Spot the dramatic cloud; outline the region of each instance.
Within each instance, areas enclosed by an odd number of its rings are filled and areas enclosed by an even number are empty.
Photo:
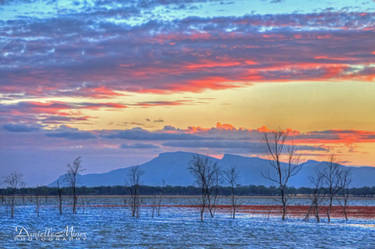
[[[375,131],[371,131],[371,90],[368,86],[375,81],[375,1],[362,1],[353,5],[353,1],[309,1],[296,5],[294,0],[261,0],[243,1],[221,0],[143,0],[121,1],[100,0],[80,1],[54,1],[18,0],[1,2],[0,15],[0,148],[6,158],[13,158],[33,150],[26,158],[33,158],[44,153],[54,160],[59,151],[93,155],[92,162],[100,155],[120,166],[125,157],[138,157],[137,162],[152,158],[158,152],[181,150],[219,155],[224,153],[264,155],[264,134],[273,131],[262,125],[279,125],[303,130],[287,130],[297,146],[299,154],[317,156],[326,155],[336,149],[353,152],[361,142],[361,152],[343,159],[359,161],[373,149],[369,143],[375,143]],[[325,89],[311,94],[311,99],[300,98],[301,90],[312,89],[315,83]],[[355,101],[357,105],[349,110],[346,118],[333,122],[330,113],[344,112]],[[347,83],[351,90],[358,85],[360,90],[355,94],[346,97]],[[224,120],[210,128],[206,123]],[[312,100],[322,100],[322,105],[316,106]],[[24,159],[13,165],[27,165]],[[300,114],[311,112],[312,119]],[[106,170],[105,162],[97,170]],[[291,121],[285,112],[296,117]],[[235,124],[247,126],[240,129]],[[315,119],[322,112],[321,119]]]
[[[73,5],[64,10],[64,14],[54,14],[53,10],[38,13],[30,11],[19,15],[12,15],[10,6],[3,7],[10,10],[0,23],[0,32],[3,45],[0,54],[0,91],[8,94],[21,93],[32,96],[82,96],[96,98],[108,98],[122,95],[119,91],[130,91],[154,93],[165,93],[185,91],[199,92],[205,89],[221,89],[237,87],[256,83],[276,81],[337,80],[350,80],[373,81],[375,60],[373,49],[375,14],[371,12],[332,9],[317,13],[313,9],[300,13],[292,11],[278,14],[254,14],[234,13],[230,16],[206,16],[199,14],[189,16],[185,10],[188,6],[194,9],[198,6],[195,2],[180,4],[159,2],[146,4],[142,1],[135,1],[128,4],[117,4],[97,1],[95,5]],[[219,2],[200,2],[202,8],[214,8],[220,6]],[[147,106],[162,104],[161,102],[146,102],[138,104]],[[151,14],[158,8],[162,11],[159,15]],[[235,1],[223,5],[238,5]],[[181,104],[178,101],[164,104]],[[140,11],[140,7],[149,11]],[[248,7],[256,8],[254,4]]]

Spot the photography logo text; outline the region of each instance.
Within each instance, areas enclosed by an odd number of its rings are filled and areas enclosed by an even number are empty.
[[[14,240],[19,241],[31,241],[35,240],[42,241],[62,241],[83,240],[87,240],[87,232],[79,232],[75,230],[74,226],[69,226],[67,225],[64,229],[60,230],[55,230],[51,228],[46,228],[43,230],[35,231],[31,231],[30,229],[23,226],[16,226],[15,231]]]

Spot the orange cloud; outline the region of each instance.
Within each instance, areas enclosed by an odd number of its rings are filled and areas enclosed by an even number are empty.
[[[118,93],[110,89],[105,86],[99,86],[101,87],[91,88],[84,88],[80,90],[81,93],[86,96],[94,98],[108,98],[118,96],[123,96],[123,94]]]
[[[218,77],[206,77],[201,79],[197,79],[189,81],[185,84],[171,84],[170,88],[171,88],[172,91],[185,91],[196,92],[200,92],[206,89],[216,89],[214,90],[233,88],[239,87],[239,85],[232,82],[229,78],[222,77],[216,76]]]
[[[226,130],[234,130],[236,129],[233,125],[229,124],[223,124],[219,122],[216,123],[216,127],[217,129]]]

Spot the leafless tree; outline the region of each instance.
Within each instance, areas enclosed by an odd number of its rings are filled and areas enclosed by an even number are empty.
[[[314,211],[314,214],[317,222],[319,223],[320,221],[319,208],[321,201],[324,197],[324,192],[322,188],[323,180],[324,177],[322,172],[320,170],[316,170],[314,176],[310,176],[309,179],[313,186],[313,191],[311,197],[311,204],[306,214],[304,219],[308,221],[311,212]]]
[[[349,188],[351,183],[351,173],[350,169],[347,169],[342,171],[341,182],[341,188],[343,195],[343,208],[344,216],[346,221],[348,220],[347,207],[350,194]]]
[[[157,203],[157,216],[160,216],[161,207],[163,196],[163,192],[164,192],[163,190],[166,185],[164,178],[162,181],[161,191],[159,193]]]
[[[216,162],[212,162],[209,158],[200,156],[195,154],[188,169],[189,169],[192,174],[195,178],[196,182],[201,190],[201,202],[200,217],[202,222],[204,219],[204,214],[206,207],[209,211],[212,218],[213,217],[215,208],[218,191],[217,187],[219,182],[220,171],[218,167]]]
[[[296,147],[293,142],[293,140],[288,144],[286,142],[289,136],[289,132],[280,130],[269,133],[264,133],[264,141],[266,145],[267,151],[270,158],[271,172],[270,170],[262,172],[263,177],[271,181],[277,185],[280,192],[280,197],[282,205],[282,220],[285,220],[287,211],[287,205],[288,199],[287,186],[290,178],[294,176],[301,170],[301,166],[299,162],[300,158],[296,153]],[[282,160],[285,154],[287,162],[285,166],[282,165]]]
[[[230,185],[231,193],[231,198],[232,214],[232,218],[235,219],[236,212],[237,210],[237,205],[238,207],[236,196],[235,189],[237,185],[238,178],[238,174],[235,168],[233,167],[224,172],[224,178],[229,185]]]
[[[62,189],[60,185],[60,181],[58,179],[57,181],[57,189],[58,197],[59,209],[59,213],[61,216],[63,212],[62,209]]]
[[[131,167],[128,176],[128,180],[130,196],[131,200],[130,201],[130,205],[132,216],[133,217],[139,217],[140,201],[140,190],[139,192],[140,185],[140,181],[141,175],[144,173],[139,169],[138,165],[137,167]]]
[[[77,194],[77,185],[78,177],[79,173],[83,170],[81,167],[81,157],[77,157],[73,162],[71,165],[70,162],[67,166],[68,169],[66,175],[66,179],[71,189],[72,193],[73,204],[72,209],[73,214],[76,214],[77,204],[78,197]]]
[[[3,182],[9,190],[11,195],[10,203],[11,211],[11,218],[14,218],[15,207],[16,201],[16,195],[17,189],[22,187],[24,186],[23,175],[17,172],[14,172],[9,175],[5,177]]]
[[[218,199],[219,193],[219,184],[221,180],[221,172],[217,167],[213,174],[212,179],[212,181],[213,183],[211,188],[209,188],[208,205],[208,209],[211,217],[214,217],[216,210],[216,204]]]
[[[323,172],[324,187],[325,185],[327,192],[328,203],[327,212],[328,223],[329,222],[331,221],[331,212],[333,204],[334,199],[341,190],[342,188],[342,178],[343,172],[339,165],[335,162],[335,156],[336,155],[332,154],[329,159],[327,166]]]

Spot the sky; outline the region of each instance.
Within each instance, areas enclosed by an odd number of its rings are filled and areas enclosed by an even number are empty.
[[[375,1],[371,0],[250,0],[191,0],[69,1],[3,0],[0,6],[0,178],[14,171],[23,172],[26,184],[31,186],[48,184],[66,171],[66,165],[80,155],[85,173],[97,173],[142,163],[164,152],[177,151],[196,152],[220,158],[225,154],[266,157],[263,134],[277,130],[289,131],[299,154],[305,160],[327,160],[330,154],[336,154],[337,161],[349,165],[375,165]]]

